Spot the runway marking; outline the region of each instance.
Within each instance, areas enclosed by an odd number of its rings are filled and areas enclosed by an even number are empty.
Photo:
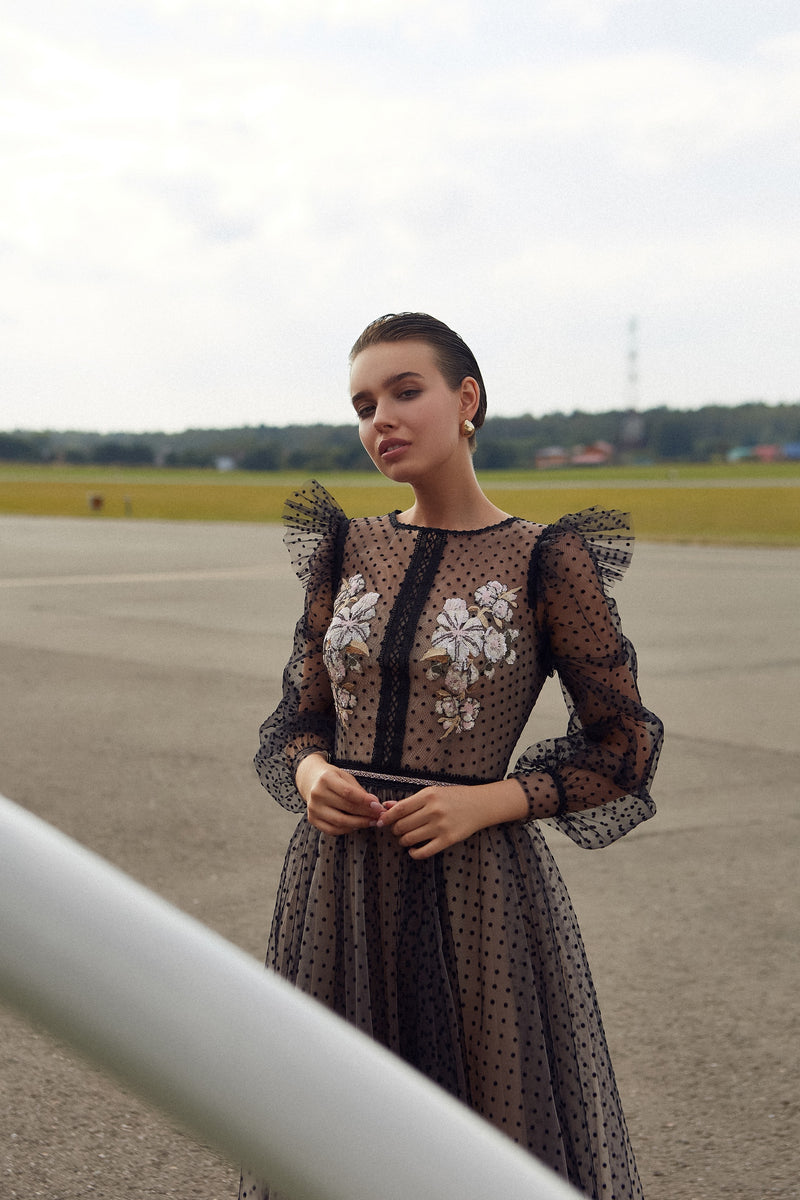
[[[229,580],[254,580],[275,577],[276,571],[268,566],[157,572],[42,576],[0,579],[0,589],[48,586],[78,586],[111,584],[115,585],[126,584],[170,582],[195,582]]]

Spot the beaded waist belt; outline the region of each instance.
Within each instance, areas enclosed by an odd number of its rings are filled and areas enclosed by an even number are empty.
[[[486,780],[470,776],[446,775],[427,775],[423,772],[405,771],[402,767],[397,774],[377,771],[371,765],[342,759],[333,759],[334,765],[350,772],[363,784],[367,782],[372,783],[378,787],[415,787],[419,789],[430,786],[439,786],[476,785],[486,783]]]

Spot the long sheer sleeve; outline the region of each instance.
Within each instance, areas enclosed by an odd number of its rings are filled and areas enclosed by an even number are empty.
[[[560,801],[552,822],[578,844],[588,849],[608,845],[656,812],[649,790],[662,743],[663,727],[659,719],[642,704],[638,689],[635,651],[622,632],[615,603],[605,591],[625,570],[631,558],[631,541],[623,514],[591,510],[563,518],[543,532],[532,558],[531,589],[541,646],[549,671],[557,671],[570,715],[566,736],[537,743],[521,755],[512,772],[533,799],[545,773],[551,777]]]
[[[289,497],[284,508],[284,539],[298,577],[305,587],[304,610],[296,626],[291,656],[284,670],[282,698],[275,712],[265,720],[260,729],[260,746],[255,758],[257,774],[262,784],[278,803],[291,811],[303,812],[305,805],[295,786],[294,771],[299,758],[310,751],[319,750],[331,754],[334,746],[335,714],[329,678],[322,657],[323,639],[331,617],[347,520],[343,512],[323,486],[314,481]]]

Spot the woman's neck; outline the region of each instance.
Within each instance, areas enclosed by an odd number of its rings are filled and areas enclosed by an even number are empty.
[[[508,515],[491,502],[482,491],[472,469],[467,478],[462,478],[457,485],[439,486],[434,482],[429,486],[414,484],[415,499],[411,507],[398,516],[402,523],[425,527],[464,531],[483,528],[506,519]]]

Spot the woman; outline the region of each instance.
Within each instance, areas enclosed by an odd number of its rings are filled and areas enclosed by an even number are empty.
[[[410,1062],[591,1196],[637,1197],[641,1192],[586,959],[569,897],[536,823],[549,818],[582,847],[605,846],[654,813],[649,787],[661,744],[662,724],[640,704],[633,653],[604,590],[628,565],[631,545],[623,516],[593,510],[544,526],[502,512],[480,489],[472,464],[475,435],[487,412],[484,384],[472,352],[455,332],[425,313],[382,317],[366,328],[351,352],[351,395],[362,444],[382,475],[411,486],[414,500],[404,512],[349,521],[321,485],[312,484],[288,500],[286,541],[307,592],[279,707],[263,725],[256,767],[264,786],[285,807],[303,814],[286,854],[266,964]],[[567,734],[529,747],[506,776],[510,758],[547,675],[557,670],[571,714]],[[243,1179],[240,1195],[248,1200],[269,1194],[256,1180]]]

